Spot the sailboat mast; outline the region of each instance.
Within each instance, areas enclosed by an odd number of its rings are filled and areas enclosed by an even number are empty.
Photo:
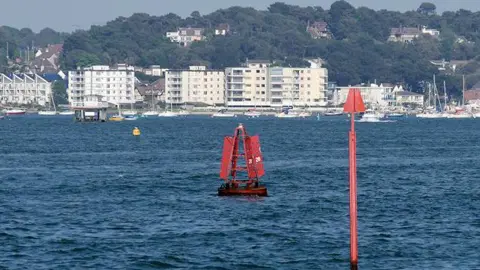
[[[446,87],[446,83],[447,82],[443,81],[444,95],[444,111],[446,110],[447,106],[447,100]]]
[[[462,75],[462,106],[466,105],[465,104],[464,91],[465,93],[465,75]]]
[[[434,101],[434,106],[436,112],[437,106],[437,99],[436,101],[437,95],[436,80],[435,73],[433,76],[433,85],[434,89],[433,87]]]
[[[153,86],[151,86],[151,109],[153,112],[154,108],[153,109],[154,106],[154,102],[153,98],[154,100],[153,90]]]

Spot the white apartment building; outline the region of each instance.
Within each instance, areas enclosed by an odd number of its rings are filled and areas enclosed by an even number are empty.
[[[271,107],[294,106],[301,107],[308,106],[312,107],[323,106],[327,104],[326,96],[328,80],[328,71],[320,66],[309,68],[281,67],[272,67],[269,61],[249,61],[245,67],[232,67],[226,69],[226,81],[225,85],[226,93],[227,105],[234,107],[251,107],[255,106],[264,107]]]
[[[337,87],[337,88],[334,94],[334,105],[340,105],[345,103],[350,89],[355,88],[360,89],[363,100],[366,105],[383,106],[381,107],[391,106],[395,106],[396,101],[394,92],[400,90],[400,89],[391,85],[385,85],[381,84],[379,85],[373,84],[368,85],[353,86],[343,87]]]
[[[0,74],[0,102],[3,104],[28,105],[37,105],[44,106],[48,103],[51,103],[51,98],[52,92],[51,83],[46,80],[42,77],[36,74],[31,75],[23,74],[13,74],[11,77],[4,74]]]
[[[131,104],[141,100],[140,96],[135,90],[135,81],[134,68],[123,64],[119,64],[113,68],[101,65],[85,68],[77,68],[77,70],[68,72],[68,87],[67,91],[70,104],[74,107],[81,107],[94,96],[98,97],[102,102],[106,102],[110,105],[120,105]]]
[[[204,66],[190,66],[188,70],[167,70],[165,73],[165,90],[164,101],[168,104],[178,105],[186,103],[193,103],[211,105],[223,105],[225,101],[224,94],[224,71],[218,70],[209,70]]]

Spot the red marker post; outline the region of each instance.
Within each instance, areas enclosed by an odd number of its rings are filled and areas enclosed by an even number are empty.
[[[359,89],[355,89],[351,88],[349,92],[344,108],[344,112],[349,113],[351,117],[351,129],[349,133],[349,187],[350,209],[350,260],[351,270],[358,270],[358,249],[357,226],[357,187],[356,164],[356,138],[354,121],[355,113],[365,112],[365,106]]]

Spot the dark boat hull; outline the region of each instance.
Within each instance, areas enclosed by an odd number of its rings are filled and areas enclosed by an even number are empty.
[[[238,187],[233,187],[227,188],[223,186],[218,189],[218,195],[221,196],[260,196],[264,197],[268,196],[267,189],[265,186],[253,187],[248,187],[244,186]]]

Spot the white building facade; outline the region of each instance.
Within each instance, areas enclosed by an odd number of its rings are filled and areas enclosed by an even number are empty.
[[[225,76],[224,71],[220,70],[209,70],[204,66],[190,66],[188,70],[167,70],[165,73],[165,89],[164,100],[167,104],[178,105],[189,103],[211,105],[223,105],[225,102],[224,80]]]
[[[352,88],[360,89],[360,90],[364,103],[368,105],[387,107],[388,106],[395,106],[396,101],[394,92],[399,90],[392,86],[387,86],[381,85],[371,84],[368,86],[362,85],[358,86],[338,87],[337,88],[334,94],[334,105],[340,105],[345,103],[348,95],[349,90]]]
[[[74,107],[80,107],[93,96],[99,97],[102,102],[106,102],[111,105],[120,105],[131,104],[141,100],[140,96],[135,90],[135,79],[134,68],[124,64],[120,64],[113,68],[106,66],[94,66],[86,68],[78,68],[77,70],[68,72],[68,87],[67,92],[70,105]]]
[[[0,100],[2,104],[27,105],[37,105],[44,106],[48,103],[51,103],[52,95],[52,84],[37,74],[30,75],[24,74],[15,74],[8,76],[4,74],[0,74]]]
[[[272,67],[268,61],[253,61],[248,63],[245,67],[235,67],[227,68],[225,72],[226,78],[225,84],[227,105],[234,107],[251,107],[255,106],[264,107],[273,107],[292,106],[303,107],[307,106],[312,107],[325,106],[327,102],[326,97],[328,78],[328,70],[319,66],[311,68],[277,67]]]

